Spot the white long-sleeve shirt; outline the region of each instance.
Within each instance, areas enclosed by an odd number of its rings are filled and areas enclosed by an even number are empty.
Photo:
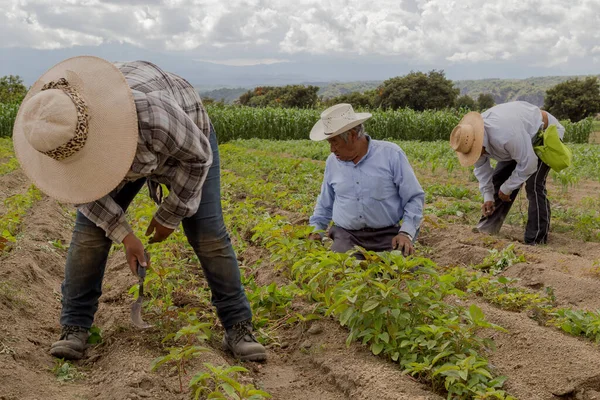
[[[502,185],[500,189],[504,194],[509,194],[523,183],[537,170],[538,158],[533,149],[532,141],[538,132],[543,123],[540,109],[536,106],[523,101],[515,101],[494,106],[481,114],[484,121],[484,139],[483,144],[487,153],[476,162],[474,172],[479,182],[479,187],[485,201],[494,201],[494,189],[492,179],[494,171],[490,164],[490,158],[499,161],[509,161],[513,160],[517,162],[516,168],[511,175]],[[561,139],[564,135],[564,128],[554,116],[548,114],[548,125],[556,125]]]

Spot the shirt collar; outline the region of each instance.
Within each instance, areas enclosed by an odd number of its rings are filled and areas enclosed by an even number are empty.
[[[357,164],[355,164],[351,161],[347,161],[337,160],[339,162],[344,163],[345,166],[348,163],[357,166],[359,165],[370,156],[371,151],[373,143],[371,137],[367,134],[365,132],[365,137],[367,138],[368,144],[367,153],[361,159]]]

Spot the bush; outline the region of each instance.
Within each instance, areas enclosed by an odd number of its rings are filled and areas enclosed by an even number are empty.
[[[600,112],[600,84],[597,77],[589,77],[584,80],[574,79],[558,84],[547,91],[545,99],[544,108],[558,119],[567,119],[576,122]]]

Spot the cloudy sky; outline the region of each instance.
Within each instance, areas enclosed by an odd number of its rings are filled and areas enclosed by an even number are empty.
[[[58,0],[18,1],[0,0],[0,74],[22,74],[28,81],[62,59],[76,54],[95,54],[112,60],[143,57],[180,71],[197,74],[216,83],[225,83],[234,76],[266,76],[275,74],[286,79],[322,80],[383,79],[413,70],[444,69],[452,79],[585,74],[600,73],[600,0],[237,0]]]

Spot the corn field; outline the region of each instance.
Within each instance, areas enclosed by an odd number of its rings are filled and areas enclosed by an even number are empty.
[[[13,126],[17,113],[19,105],[17,104],[6,104],[0,103],[0,137],[8,137],[12,136],[12,130]]]
[[[321,110],[305,109],[265,108],[207,105],[207,110],[221,143],[236,139],[245,139],[256,138],[272,140],[295,140],[308,138],[311,128],[320,117]],[[373,117],[365,123],[367,132],[375,138],[380,139],[428,141],[448,140],[450,133],[462,116],[462,112],[454,110],[416,112],[410,109],[372,111]],[[593,126],[593,119],[589,118],[576,123],[562,122],[566,129],[565,141],[573,143],[587,143]],[[0,137],[10,137],[19,104],[0,104]]]

